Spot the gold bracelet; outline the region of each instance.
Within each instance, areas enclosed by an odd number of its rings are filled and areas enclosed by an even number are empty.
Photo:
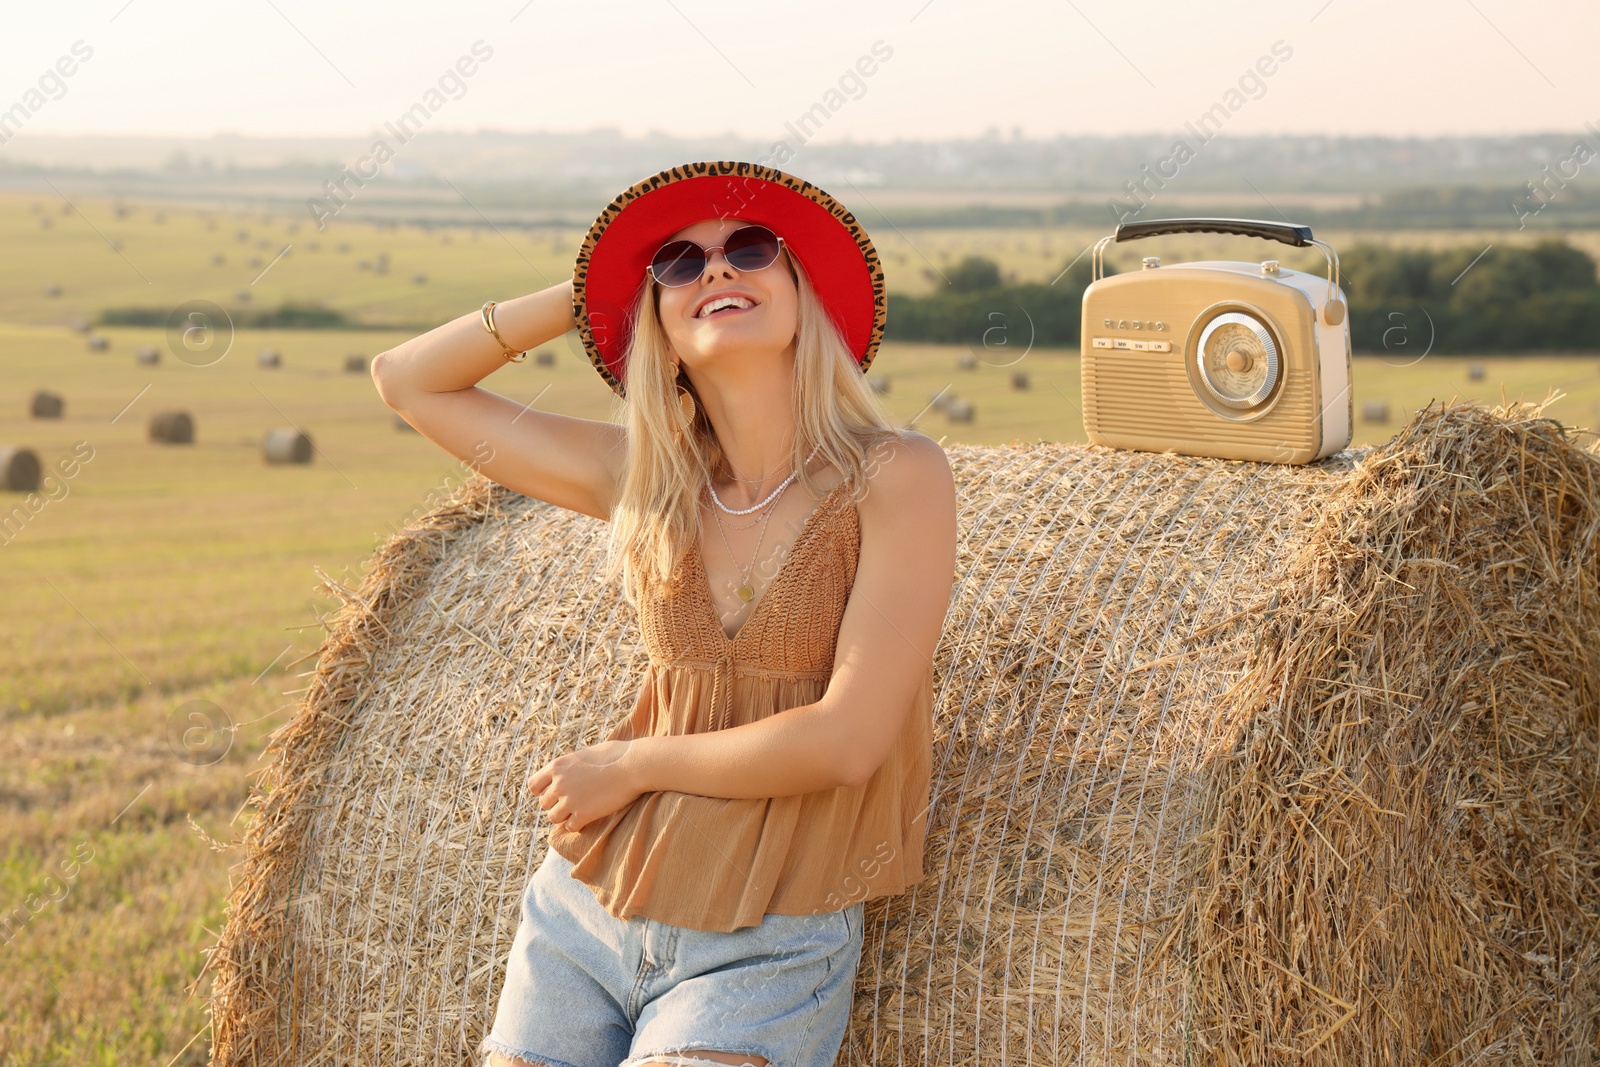
[[[527,351],[518,352],[506,344],[498,332],[493,319],[493,310],[496,304],[495,300],[489,300],[482,306],[481,313],[482,323],[485,329],[501,346],[504,350],[506,359],[511,362],[523,362],[527,355]]]

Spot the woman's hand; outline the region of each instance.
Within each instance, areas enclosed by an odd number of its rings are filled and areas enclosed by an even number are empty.
[[[608,741],[559,756],[546,763],[528,779],[527,789],[539,796],[539,802],[556,828],[573,832],[628,805],[643,792],[632,772],[632,762],[623,759],[636,741]]]

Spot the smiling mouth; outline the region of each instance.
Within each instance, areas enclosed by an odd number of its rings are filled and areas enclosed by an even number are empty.
[[[713,307],[708,313],[703,311],[695,318],[716,318],[722,315],[737,315],[748,310],[756,310],[759,304],[746,296],[718,296],[706,302],[706,307]],[[721,303],[723,307],[714,307]]]

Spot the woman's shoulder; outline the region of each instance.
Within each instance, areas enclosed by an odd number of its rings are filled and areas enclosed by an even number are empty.
[[[924,434],[908,428],[897,437],[885,436],[873,442],[867,450],[864,466],[864,494],[869,497],[876,491],[885,499],[934,491],[953,485],[953,475],[947,455],[938,443]]]

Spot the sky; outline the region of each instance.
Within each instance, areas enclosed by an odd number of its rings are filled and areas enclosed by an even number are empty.
[[[429,129],[584,130],[609,126],[628,134],[783,136],[784,124],[822,103],[828,117],[816,141],[978,136],[992,129],[1029,136],[1173,132],[1223,102],[1230,132],[1421,136],[1576,131],[1600,120],[1600,4],[1518,0],[1265,0],[1200,3],[1177,0],[813,0],[803,5],[695,0],[605,0],[601,2],[362,0],[122,0],[25,5],[12,0],[0,46],[0,109],[9,109],[19,133],[365,135],[424,98],[433,100]]]

